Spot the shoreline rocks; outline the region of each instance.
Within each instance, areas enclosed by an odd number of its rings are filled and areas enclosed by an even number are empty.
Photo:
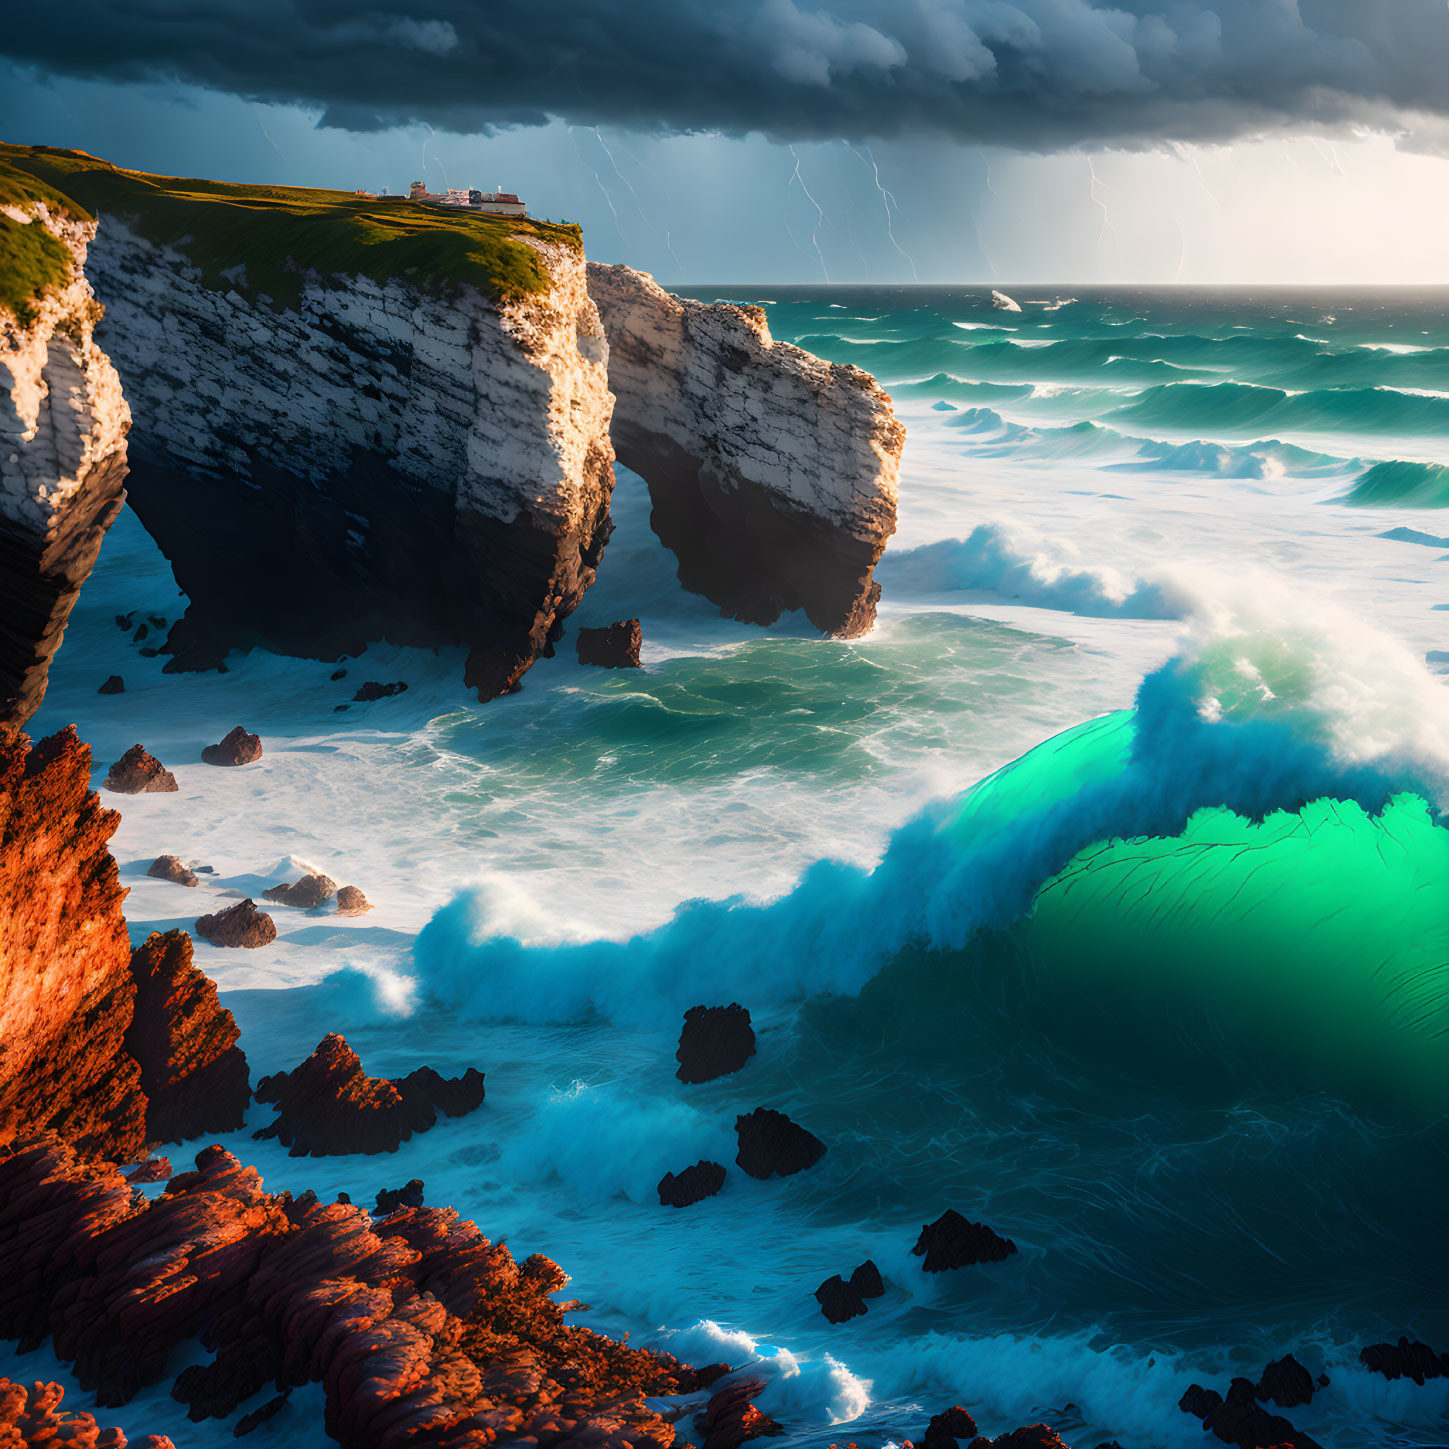
[[[267,945],[276,939],[277,932],[273,919],[258,909],[249,897],[226,910],[200,917],[195,924],[196,933],[211,944],[220,947],[254,949]]]
[[[912,1251],[913,1256],[924,1257],[923,1272],[938,1273],[976,1264],[1001,1261],[1018,1252],[1015,1242],[1001,1236],[985,1224],[969,1221],[954,1210],[949,1209],[933,1223],[924,1225]]]
[[[686,1012],[676,1056],[679,1066],[675,1076],[682,1081],[693,1085],[739,1071],[756,1051],[756,1040],[748,1010],[736,1002],[726,1006],[694,1006]]]
[[[128,794],[176,792],[179,787],[173,774],[162,766],[141,744],[136,743],[119,760],[112,764],[103,782],[103,788],[118,793]]]
[[[196,887],[199,883],[199,876],[174,855],[163,855],[157,857],[148,868],[146,876],[188,887]]]
[[[576,642],[577,654],[580,664],[606,668],[636,668],[641,666],[642,632],[639,619],[631,619],[596,628],[580,628]]]
[[[293,883],[274,886],[263,891],[263,897],[270,901],[301,909],[314,908],[333,898],[338,892],[337,884],[324,874],[316,873],[303,876]]]
[[[765,1180],[773,1175],[788,1176],[807,1169],[825,1155],[826,1147],[818,1138],[783,1114],[770,1109],[760,1108],[735,1120],[739,1147],[736,1162],[750,1176]]]
[[[678,1173],[667,1172],[659,1183],[657,1189],[661,1205],[683,1208],[716,1195],[722,1189],[726,1176],[726,1168],[717,1162],[702,1160]]]
[[[346,884],[338,889],[336,895],[337,908],[336,913],[340,916],[354,916],[364,914],[372,910],[373,906],[359,888]]]
[[[481,1105],[485,1097],[484,1074],[471,1067],[461,1078],[445,1079],[429,1067],[421,1067],[402,1079],[367,1077],[356,1054],[339,1034],[328,1034],[309,1057],[290,1073],[276,1073],[257,1082],[256,1100],[277,1106],[277,1119],[254,1134],[258,1139],[277,1138],[296,1157],[393,1152],[414,1134],[434,1127],[439,1111],[450,1118],[465,1115]]]
[[[262,757],[263,751],[259,736],[248,732],[238,724],[219,743],[202,748],[201,757],[203,762],[215,766],[236,767],[254,762]]]

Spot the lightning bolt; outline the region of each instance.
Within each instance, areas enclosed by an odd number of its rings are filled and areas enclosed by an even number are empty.
[[[590,172],[604,197],[610,210],[621,241],[625,240],[623,235],[617,210],[610,194],[599,175],[597,168],[591,167],[584,158],[575,135],[573,125],[568,125],[567,130],[581,165]]]
[[[825,279],[829,284],[830,278],[818,240],[818,232],[825,219],[823,210],[810,192],[802,177],[800,159],[791,145],[788,149],[795,162],[795,167],[787,187],[787,192],[790,185],[798,182],[804,194],[817,212],[817,220],[812,230],[811,240]]]
[[[660,229],[652,223],[644,212],[634,187],[619,167],[611,149],[605,141],[598,126],[592,128],[596,139],[607,157],[616,175],[628,190],[637,213],[648,228],[658,234]],[[672,246],[669,230],[666,228],[663,233],[666,248],[683,275],[683,268]],[[637,162],[638,157],[632,157]]]
[[[919,278],[916,266],[912,256],[901,246],[894,234],[892,224],[892,207],[898,214],[900,210],[892,192],[885,188],[881,180],[878,166],[868,143],[865,148],[866,154],[863,158],[858,151],[854,154],[871,170],[876,187],[881,196],[885,217],[887,234],[893,248],[907,260],[911,267],[913,279],[918,282]]]
[[[1098,246],[1108,231],[1112,233],[1114,243],[1120,249],[1120,238],[1111,223],[1108,209],[1097,195],[1098,188],[1111,192],[1113,189],[1097,177],[1091,155],[1086,155],[1090,177],[1089,194],[1092,202],[1101,210],[1103,219],[1097,240]]]
[[[256,117],[260,130],[265,138],[277,153],[280,158],[282,154],[274,139],[269,134],[261,117],[260,111],[255,111]]]
[[[427,155],[427,145],[429,137],[435,139],[436,133],[429,123],[424,122],[429,135],[423,139],[422,152],[422,163],[424,179],[426,177]],[[443,175],[445,189],[449,188],[450,184],[445,167],[435,151],[434,158],[434,163],[438,165]]]

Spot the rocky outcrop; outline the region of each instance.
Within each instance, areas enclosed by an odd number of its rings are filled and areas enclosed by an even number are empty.
[[[978,1436],[978,1430],[974,1417],[962,1406],[956,1405],[931,1417],[921,1442],[928,1449],[948,1449],[961,1440],[972,1441]]]
[[[271,916],[259,910],[249,897],[226,910],[201,916],[195,923],[196,933],[211,944],[219,947],[253,949],[266,946],[276,939],[276,926]]]
[[[667,1172],[656,1187],[661,1205],[683,1208],[716,1195],[725,1183],[726,1169],[722,1164],[704,1159],[676,1174]]]
[[[438,1112],[454,1118],[475,1110],[484,1100],[484,1074],[471,1067],[461,1078],[445,1079],[427,1066],[396,1080],[368,1077],[358,1058],[341,1035],[329,1034],[312,1054],[291,1073],[278,1073],[260,1080],[254,1093],[259,1101],[276,1104],[277,1120],[254,1134],[259,1138],[278,1138],[294,1157],[391,1152],[417,1132],[424,1132],[435,1124]]]
[[[97,693],[101,695],[111,695],[125,693],[124,679],[118,675],[110,675],[98,688]]]
[[[355,693],[352,701],[365,703],[395,696],[406,691],[408,687],[407,682],[399,681],[385,683],[374,681],[366,681]]]
[[[608,668],[638,668],[641,663],[642,631],[639,619],[614,622],[601,628],[582,628],[575,643],[580,664]]]
[[[231,1013],[220,1006],[216,985],[193,964],[191,939],[184,931],[153,933],[132,953],[131,968],[137,987],[134,1016],[124,1044],[141,1068],[141,1086],[146,1098],[146,1128],[148,1141],[177,1143],[203,1134],[233,1131],[243,1126],[250,1096],[247,1060],[237,1044],[240,1034]]]
[[[260,739],[257,735],[249,733],[238,724],[220,742],[203,748],[201,757],[203,762],[216,766],[235,767],[254,762],[262,757],[263,751]]]
[[[360,888],[350,885],[339,887],[336,898],[337,914],[341,916],[352,916],[364,914],[374,908]]]
[[[1192,1384],[1182,1397],[1178,1407],[1202,1421],[1203,1429],[1225,1443],[1236,1445],[1240,1449],[1322,1449],[1318,1442],[1295,1428],[1287,1419],[1263,1409],[1257,1402],[1257,1390],[1251,1379],[1234,1378],[1225,1397],[1215,1391]]]
[[[92,1414],[63,1410],[64,1388],[56,1383],[35,1382],[29,1389],[6,1378],[0,1378],[0,1444],[10,1449],[38,1449],[42,1446],[73,1446],[77,1449],[125,1449],[130,1442],[120,1429],[112,1427],[101,1428]],[[137,1449],[176,1449],[171,1440],[165,1436],[149,1435],[135,1442]]]
[[[89,787],[90,751],[69,728],[33,746],[17,732],[0,731],[0,1143],[46,1128],[59,1134],[85,1151],[134,1162],[147,1142],[234,1128],[246,1104],[246,1073],[234,1022],[217,1000],[215,988],[191,963],[190,941],[182,932],[154,935],[132,952],[121,908],[125,893],[107,843],[120,821]]]
[[[760,1108],[736,1119],[738,1150],[736,1162],[749,1175],[762,1180],[773,1175],[788,1176],[805,1170],[825,1155],[826,1147],[818,1138],[785,1115],[770,1109]]]
[[[748,1009],[736,1003],[725,1006],[694,1006],[686,1012],[676,1056],[679,1065],[675,1076],[683,1082],[696,1084],[739,1071],[756,1051],[756,1041]]]
[[[313,873],[302,876],[297,882],[280,884],[263,891],[264,899],[297,908],[308,909],[314,908],[331,899],[338,891],[337,884],[324,874]]]
[[[884,1296],[884,1285],[876,1264],[870,1259],[856,1268],[848,1281],[837,1275],[824,1281],[816,1291],[815,1296],[824,1316],[832,1323],[843,1322],[867,1312],[866,1300]]]
[[[62,207],[36,189],[28,201],[18,197],[30,188],[23,182],[5,187],[11,198],[0,204],[0,226],[19,222],[25,234],[22,244],[49,255],[55,264],[55,279],[18,315],[0,304],[0,722],[24,724],[43,698],[49,663],[61,641],[75,597],[94,564],[104,535],[124,502],[130,415],[114,368],[93,336],[102,311],[83,272],[97,224],[81,206]]]
[[[1401,1336],[1395,1344],[1384,1343],[1366,1346],[1361,1349],[1359,1358],[1366,1368],[1391,1380],[1407,1377],[1422,1387],[1426,1380],[1449,1376],[1449,1353],[1441,1354],[1423,1342]]]
[[[195,887],[200,883],[197,874],[188,867],[175,855],[166,854],[158,857],[152,862],[147,871],[148,877],[161,879],[187,887]]]
[[[897,474],[905,435],[887,396],[869,375],[850,365],[832,364],[772,339],[763,309],[684,300],[667,293],[646,275],[623,266],[589,264],[589,286],[609,342],[609,384],[615,395],[612,435],[619,459],[649,483],[653,529],[678,558],[680,582],[742,620],[769,624],[787,609],[803,609],[812,623],[827,633],[853,638],[869,629],[880,592],[871,573],[896,525]]]
[[[469,648],[464,678],[483,700],[506,692],[551,644],[591,581],[608,534],[613,468],[604,339],[575,234],[536,226],[516,238],[550,279],[547,289],[498,303],[470,284],[427,280],[449,239],[411,276],[401,267],[387,280],[292,270],[297,296],[279,301],[247,283],[247,267],[288,268],[288,253],[257,257],[253,213],[217,192],[219,254],[201,264],[186,252],[186,236],[160,242],[145,197],[113,203],[90,254],[86,273],[109,309],[103,335],[133,411],[131,503],[170,562],[190,606],[163,646],[171,670],[214,667],[229,649],[263,646],[281,653],[327,659],[356,654],[371,641]]]
[[[55,1351],[102,1406],[125,1404],[140,1388],[166,1379],[171,1351],[204,1333],[207,1355],[194,1348],[171,1390],[195,1421],[226,1416],[270,1384],[280,1391],[315,1380],[324,1387],[326,1432],[347,1449],[485,1449],[501,1440],[610,1449],[668,1449],[674,1431],[644,1398],[693,1391],[705,1381],[684,1364],[564,1323],[572,1304],[552,1300],[568,1280],[555,1264],[538,1254],[520,1263],[451,1210],[405,1207],[376,1222],[362,1207],[266,1192],[258,1174],[218,1147],[209,1147],[153,1201],[140,1198],[114,1169],[84,1162],[52,1138],[0,1150],[0,1335],[36,1345],[51,1334]]]
[[[103,788],[118,793],[128,794],[176,792],[179,788],[174,776],[138,742],[125,752],[121,758],[111,765],[103,782]]]
[[[782,1433],[781,1425],[755,1407],[753,1401],[767,1386],[762,1379],[750,1377],[729,1383],[712,1396],[706,1406],[695,1418],[695,1428],[702,1437],[703,1449],[733,1449],[750,1439]]]
[[[948,1210],[932,1224],[924,1225],[912,1250],[913,1255],[924,1258],[924,1272],[937,1273],[979,1263],[1000,1261],[1018,1251],[1014,1242],[999,1235],[987,1225],[970,1221],[954,1210]]]

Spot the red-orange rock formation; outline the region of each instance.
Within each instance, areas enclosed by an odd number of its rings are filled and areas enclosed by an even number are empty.
[[[121,908],[125,894],[107,844],[120,820],[89,787],[91,753],[69,728],[31,747],[23,734],[0,731],[0,1142],[49,1128],[86,1151],[133,1162],[149,1141],[239,1126],[246,1099],[245,1060],[235,1048],[237,1027],[216,999],[215,987],[191,964],[189,939],[180,933],[152,938],[132,953]]]
[[[537,1254],[520,1264],[453,1211],[407,1206],[377,1223],[361,1207],[265,1193],[258,1174],[218,1147],[210,1147],[154,1201],[134,1197],[113,1168],[80,1163],[69,1148],[50,1137],[0,1151],[0,1335],[38,1342],[49,1330],[58,1356],[75,1362],[76,1377],[106,1405],[120,1403],[166,1375],[168,1351],[200,1333],[215,1360],[185,1368],[172,1389],[194,1420],[227,1415],[270,1382],[281,1390],[315,1380],[324,1386],[326,1431],[348,1449],[486,1449],[501,1439],[529,1439],[544,1449],[668,1449],[674,1430],[643,1399],[695,1390],[710,1380],[669,1357],[637,1350],[563,1321],[569,1308],[550,1297],[568,1281],[555,1264]]]
[[[781,1426],[754,1406],[753,1401],[766,1386],[760,1378],[748,1378],[729,1384],[712,1396],[704,1410],[696,1416],[695,1427],[703,1437],[703,1449],[735,1449],[746,1440],[781,1433]]]
[[[72,1446],[76,1449],[125,1449],[130,1442],[119,1428],[101,1428],[92,1415],[62,1410],[64,1388],[56,1383],[35,1382],[29,1389],[6,1378],[0,1378],[0,1446],[8,1449],[38,1449],[42,1446]],[[136,1442],[136,1449],[176,1449],[171,1440],[165,1436],[149,1435]]]
[[[191,938],[183,931],[151,934],[132,954],[131,967],[137,986],[135,1013],[125,1045],[141,1066],[141,1086],[147,1097],[146,1132],[151,1141],[176,1142],[204,1134],[236,1130],[243,1125],[250,1096],[247,1060],[237,1044],[240,1035],[230,1012],[220,1007],[216,985],[193,964]]]
[[[254,1134],[259,1138],[275,1137],[291,1148],[291,1156],[394,1152],[402,1141],[435,1125],[438,1111],[456,1118],[476,1109],[484,1099],[484,1074],[471,1067],[461,1078],[445,1079],[430,1067],[421,1067],[404,1078],[395,1080],[367,1077],[356,1054],[339,1034],[328,1034],[306,1060],[291,1073],[280,1073],[261,1079],[254,1093],[259,1101],[277,1104],[278,1116],[272,1124]]]
[[[131,794],[176,792],[179,788],[174,775],[138,743],[125,752],[123,756],[111,766],[103,783],[103,787],[116,793]]]

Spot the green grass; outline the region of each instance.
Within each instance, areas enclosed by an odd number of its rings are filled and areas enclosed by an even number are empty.
[[[163,177],[123,170],[79,151],[0,145],[0,200],[8,173],[60,194],[95,216],[116,215],[147,240],[174,246],[200,269],[204,286],[268,297],[276,307],[296,307],[307,276],[364,276],[380,284],[394,278],[445,296],[470,285],[495,301],[510,301],[547,292],[552,282],[540,254],[518,238],[529,235],[581,251],[582,240],[579,226],[483,215],[403,201],[379,202],[344,192]]]
[[[0,213],[0,314],[14,315],[23,327],[33,318],[34,304],[48,291],[63,286],[69,277],[72,259],[69,249],[37,222],[22,224]],[[89,215],[71,199],[36,176],[8,164],[10,147],[0,147],[0,204],[28,208],[42,201],[52,210],[85,217]]]

